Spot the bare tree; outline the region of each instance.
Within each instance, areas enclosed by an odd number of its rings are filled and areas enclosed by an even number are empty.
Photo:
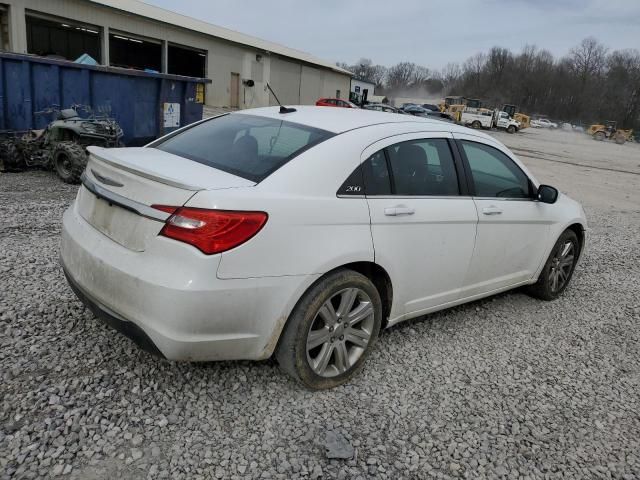
[[[519,53],[513,53],[506,48],[494,47],[486,53],[478,53],[469,58],[462,66],[451,62],[439,73],[431,71],[427,68],[410,62],[401,62],[387,69],[365,58],[360,60],[357,66],[345,67],[384,87],[387,94],[400,93],[419,97],[437,92],[442,95],[455,94],[481,98],[485,104],[498,107],[505,103],[517,104],[522,112],[533,114],[545,114],[557,119],[585,124],[607,120],[616,120],[626,128],[640,129],[640,50],[625,50],[608,53],[608,49],[593,38],[586,38],[563,58],[555,59],[552,54],[533,45],[526,45]]]
[[[594,37],[590,37],[583,40],[580,45],[571,49],[569,57],[572,68],[583,84],[591,77],[599,75],[602,73],[606,65],[606,60],[607,48],[600,44]]]
[[[452,86],[457,82],[458,82],[462,74],[462,69],[458,63],[448,63],[443,69],[441,73],[440,77],[443,83],[444,94],[450,94]]]
[[[413,84],[415,79],[416,67],[417,67],[414,63],[408,62],[401,62],[389,68],[387,72],[386,82],[386,86],[388,90],[401,89],[405,89]]]

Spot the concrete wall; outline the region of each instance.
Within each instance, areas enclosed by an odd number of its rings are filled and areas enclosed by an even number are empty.
[[[275,55],[244,45],[237,44],[215,37],[170,25],[84,0],[0,0],[10,6],[9,21],[11,50],[18,53],[27,53],[27,46],[25,13],[44,14],[62,20],[66,19],[98,27],[102,32],[102,64],[108,59],[108,34],[110,30],[133,35],[203,50],[207,52],[207,77],[213,81],[206,88],[206,104],[212,106],[229,106],[231,73],[239,73],[241,80],[254,79],[255,87],[240,86],[240,108],[250,108],[270,105],[275,103],[265,84],[270,83],[283,103],[296,104],[303,103],[312,104],[321,96],[335,96],[335,89],[341,89],[343,99],[348,97],[350,77],[324,68],[311,68],[305,63]],[[303,76],[302,71],[307,68],[311,73]],[[312,78],[317,73],[322,78]],[[322,93],[313,95],[319,89]],[[305,95],[300,95],[304,89]]]

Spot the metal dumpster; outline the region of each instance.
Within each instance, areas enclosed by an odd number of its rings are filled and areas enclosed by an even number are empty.
[[[74,104],[90,105],[96,114],[109,114],[119,122],[124,132],[124,141],[127,146],[140,146],[171,131],[202,119],[204,85],[211,80],[102,66],[92,66],[22,54],[0,53],[0,130],[22,130],[44,128],[53,118],[35,113],[54,105],[67,108]]]

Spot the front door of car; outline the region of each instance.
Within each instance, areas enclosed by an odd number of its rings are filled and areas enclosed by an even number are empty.
[[[550,205],[534,200],[535,187],[527,175],[499,144],[473,135],[455,134],[478,213],[478,224],[475,250],[465,283],[464,298],[485,293],[530,280],[543,260],[551,223]]]
[[[451,134],[430,132],[398,136],[378,142],[364,151],[362,168],[366,195],[369,206],[376,262],[386,269],[392,279],[394,312],[397,316],[425,312],[434,307],[454,301],[458,298],[472,257],[476,233],[477,213],[472,199],[467,194],[457,172],[462,170],[462,164],[454,156]]]

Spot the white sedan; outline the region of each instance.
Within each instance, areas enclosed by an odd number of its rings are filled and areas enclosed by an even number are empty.
[[[276,107],[236,112],[203,121],[170,134],[143,148],[106,149],[92,146],[77,198],[64,215],[60,262],[75,293],[97,316],[147,350],[168,359],[196,361],[276,358],[283,369],[311,389],[339,386],[359,370],[382,329],[405,320],[522,286],[539,299],[556,299],[568,285],[585,244],[586,219],[581,206],[552,187],[539,184],[523,164],[500,142],[476,130],[418,117],[349,109],[302,107],[280,110]]]
[[[536,119],[538,120],[533,120],[529,123],[532,127],[541,128],[548,128],[553,129],[558,128],[558,124],[550,121],[547,119]]]

